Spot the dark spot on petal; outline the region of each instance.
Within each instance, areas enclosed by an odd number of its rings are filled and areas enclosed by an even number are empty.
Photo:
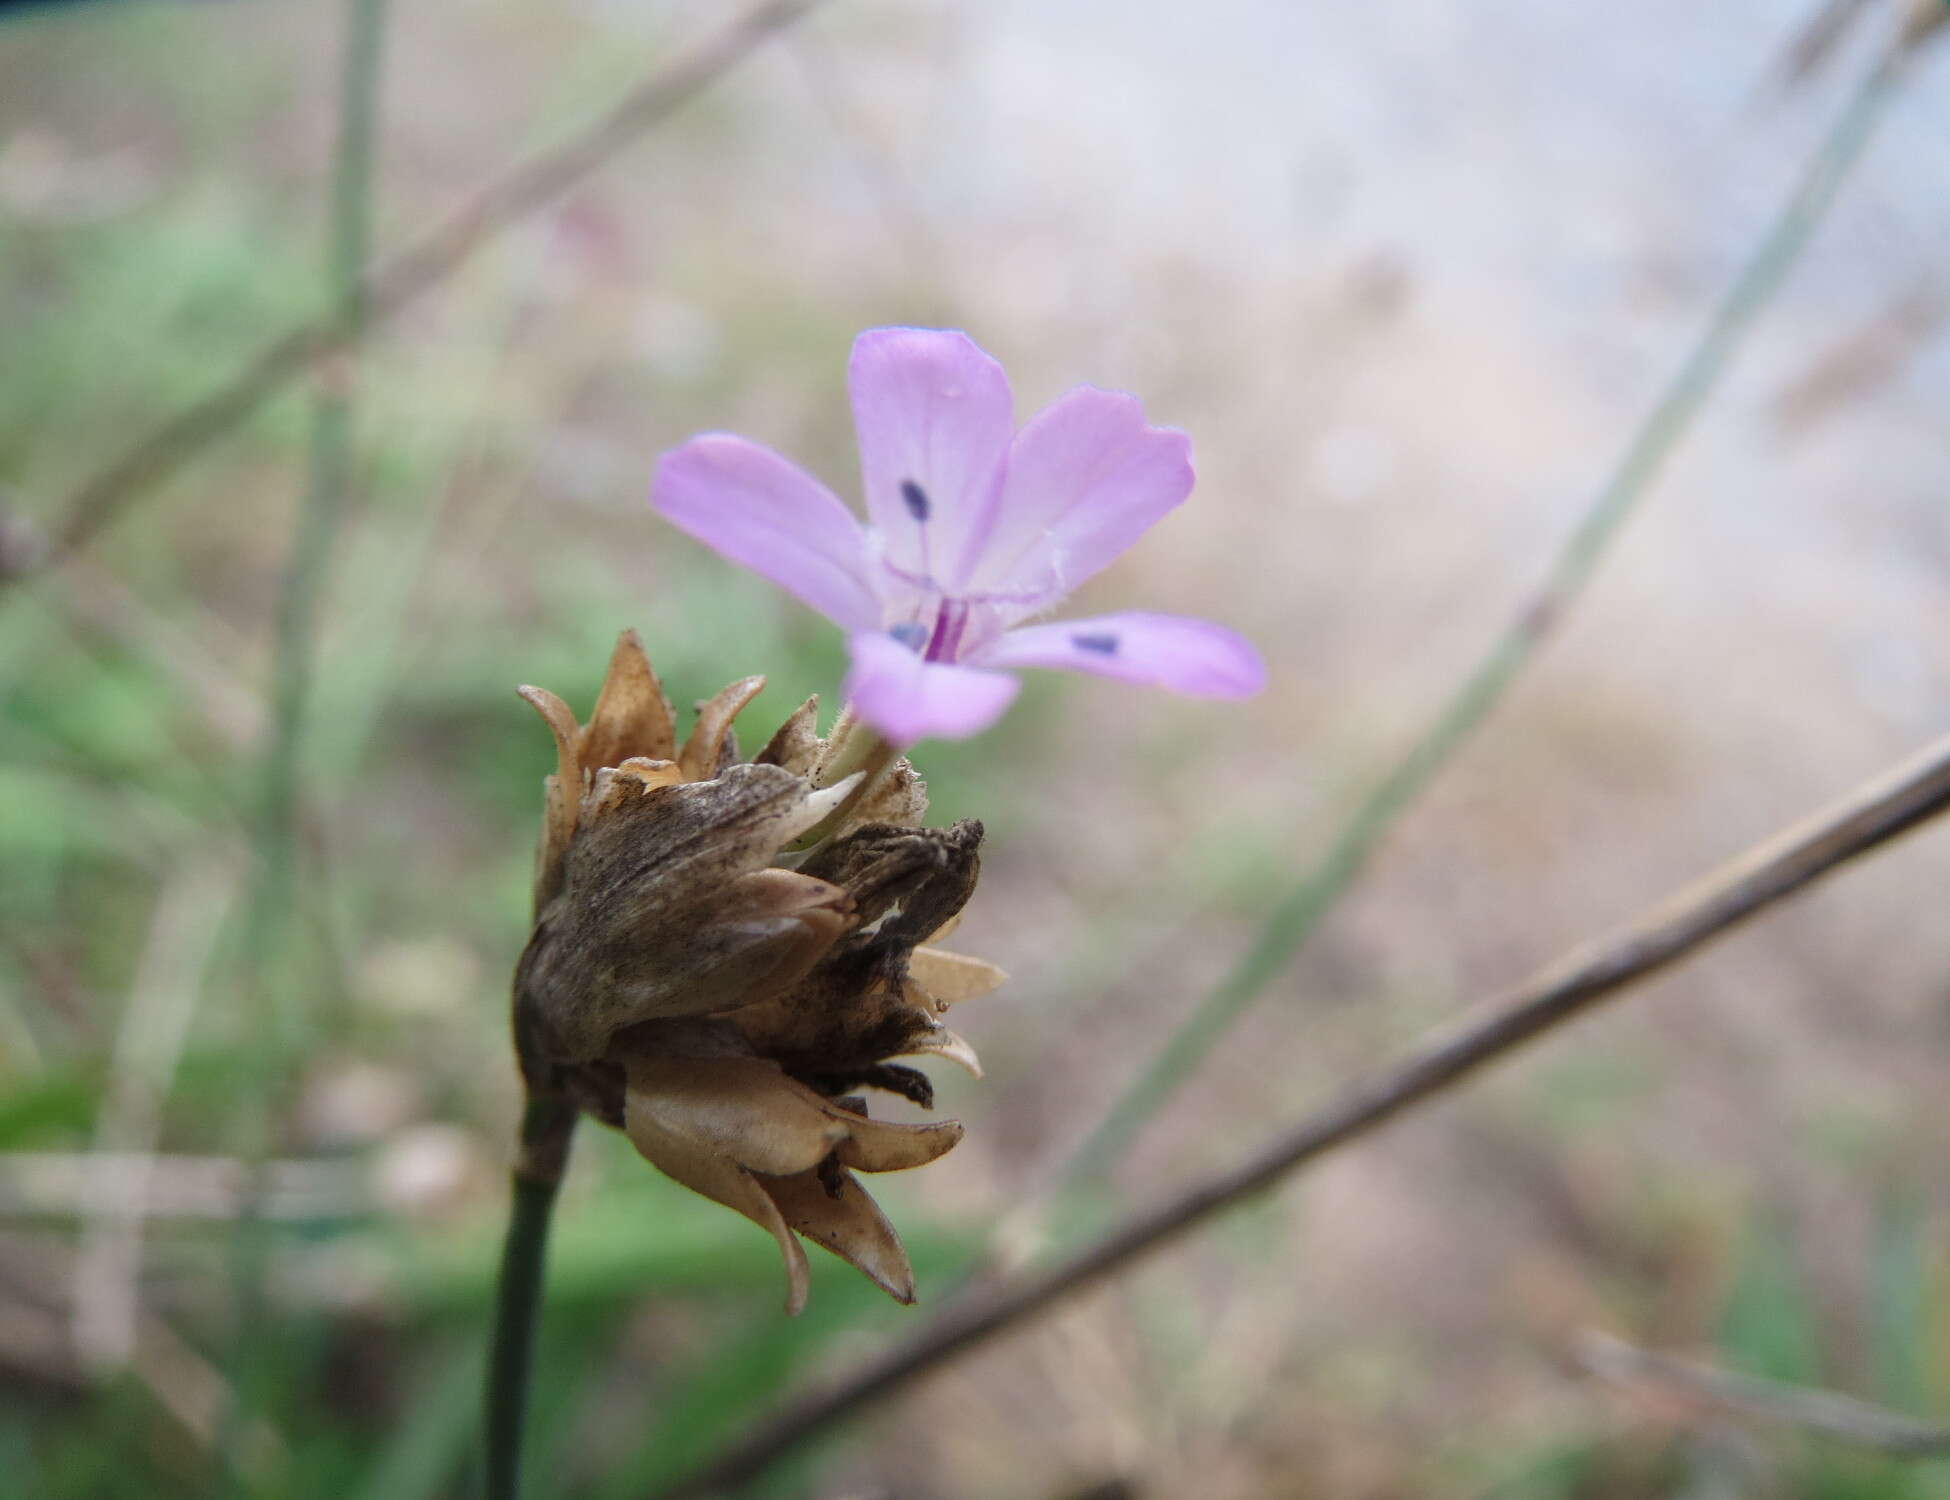
[[[918,522],[927,522],[931,513],[931,503],[926,493],[918,483],[911,479],[906,479],[901,482],[900,491],[905,506],[910,515]]]
[[[1119,648],[1119,637],[1113,633],[1103,633],[1076,633],[1071,636],[1072,644],[1078,649],[1106,656],[1116,655]]]
[[[889,628],[888,634],[911,651],[920,652],[928,643],[930,633],[926,626],[918,622],[906,622]]]

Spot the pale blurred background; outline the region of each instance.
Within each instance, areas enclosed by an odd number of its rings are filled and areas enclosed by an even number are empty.
[[[680,703],[762,670],[748,740],[843,670],[831,627],[657,523],[643,503],[655,455],[705,426],[763,439],[856,493],[843,363],[857,329],[898,322],[964,327],[1012,371],[1023,415],[1076,382],[1126,388],[1195,440],[1195,497],[1077,602],[1218,617],[1264,647],[1273,686],[1246,706],[1205,706],[1094,681],[1037,679],[999,733],[918,752],[941,819],[977,814],[991,830],[983,886],[957,944],[1011,970],[1010,987],[956,1015],[989,1074],[936,1080],[969,1139],[936,1167],[876,1186],[916,1256],[923,1308],[906,1311],[822,1256],[807,1317],[786,1322],[774,1249],[753,1227],[659,1179],[617,1136],[584,1130],[556,1246],[533,1434],[539,1496],[645,1497],[777,1399],[917,1326],[997,1220],[1072,1150],[1536,582],[1889,29],[1874,11],[1801,83],[1783,64],[1813,7],[1756,0],[1599,7],[1502,0],[1343,5],[832,1],[374,337],[357,365],[356,474],[332,550],[299,783],[304,836],[280,1005],[253,986],[248,829],[269,698],[273,623],[307,459],[303,387],[150,494],[78,561],[0,598],[0,1494],[55,1500],[211,1494],[212,1449],[242,1446],[247,1494],[397,1500],[461,1495],[516,1094],[503,1023],[549,742],[511,688],[541,682],[586,712],[616,630],[636,626]],[[1851,872],[1509,1067],[881,1409],[755,1491],[778,1495],[954,1497],[1950,1497],[1950,1466],[1873,1456],[1595,1381],[1571,1357],[1583,1329],[1950,1418],[1950,840],[1939,830]],[[1231,1158],[1433,1024],[1854,784],[1941,731],[1950,694],[1950,52],[1924,55],[1829,221],[1571,621],[1267,999],[1146,1133],[1116,1186],[1144,1202]],[[0,476],[12,514],[42,528],[94,466],[319,306],[342,7],[242,0],[61,6],[0,14]],[[375,232],[390,248],[601,108],[733,11],[644,0],[394,0],[386,34]],[[239,1164],[269,1153],[268,1234],[239,1236]],[[240,1388],[259,1418],[240,1440],[216,1416]],[[128,1224],[131,1159],[151,1193],[140,1236]]]

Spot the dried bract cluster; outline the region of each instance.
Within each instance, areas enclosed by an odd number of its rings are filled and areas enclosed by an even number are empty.
[[[787,1265],[789,1311],[802,1306],[808,1281],[801,1235],[850,1261],[903,1303],[913,1299],[912,1271],[895,1232],[852,1174],[917,1167],[947,1152],[963,1135],[956,1121],[903,1124],[871,1119],[859,1088],[887,1090],[930,1108],[933,1091],[924,1073],[894,1059],[940,1055],[978,1072],[974,1051],[937,1019],[950,1003],[994,989],[1003,976],[990,965],[927,945],[954,923],[978,879],[979,823],[924,829],[925,788],[904,760],[846,775],[846,733],[822,741],[815,728],[816,700],[804,704],[750,763],[740,759],[731,722],[764,684],[756,676],[732,684],[704,705],[681,747],[667,700],[633,632],[620,638],[592,718],[583,726],[554,694],[522,688],[556,737],[558,769],[548,778],[533,935],[515,974],[515,1039],[531,1093],[572,1097],[585,1111],[626,1132],[641,1153],[671,1178],[750,1217],[775,1236]]]

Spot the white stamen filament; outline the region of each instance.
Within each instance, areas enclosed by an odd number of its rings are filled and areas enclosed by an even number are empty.
[[[811,792],[784,832],[781,842],[788,843],[816,827],[837,810],[859,787],[865,772],[860,770],[829,787]]]

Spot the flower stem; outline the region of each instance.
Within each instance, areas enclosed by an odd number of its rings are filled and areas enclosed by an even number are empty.
[[[559,1094],[530,1094],[521,1123],[519,1155],[512,1175],[512,1203],[499,1277],[485,1393],[485,1495],[488,1500],[516,1500],[520,1486],[520,1465],[533,1352],[543,1290],[546,1248],[555,1203],[577,1118],[575,1103]]]
[[[893,748],[859,717],[850,702],[843,709],[829,738],[831,760],[818,769],[815,780],[819,787],[828,787],[863,769],[879,770],[890,764],[894,756]]]

